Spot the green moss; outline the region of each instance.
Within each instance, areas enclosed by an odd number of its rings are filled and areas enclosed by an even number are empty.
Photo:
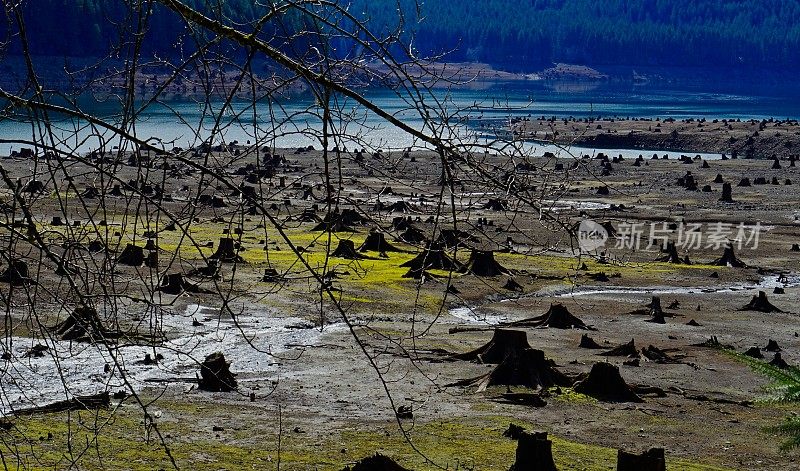
[[[274,468],[279,458],[284,470],[340,470],[347,464],[377,452],[387,454],[409,468],[422,471],[438,469],[434,464],[452,469],[506,470],[513,461],[517,443],[501,436],[511,421],[530,429],[538,429],[534,424],[506,417],[492,417],[416,424],[408,427],[410,441],[424,456],[414,451],[393,423],[377,426],[367,424],[346,427],[342,430],[303,434],[284,432],[281,437],[281,450],[279,455],[277,425],[261,417],[256,420],[236,420],[243,413],[234,406],[214,405],[213,412],[222,424],[237,423],[237,427],[216,433],[201,419],[208,408],[185,403],[168,405],[159,421],[159,429],[166,436],[171,455],[181,469],[205,470]],[[20,469],[63,469],[75,462],[75,467],[85,469],[147,470],[172,467],[164,448],[152,432],[148,440],[140,411],[127,406],[113,414],[109,411],[44,415],[17,419],[14,429],[3,433],[0,449],[7,464]],[[555,462],[561,470],[613,470],[616,454],[614,449],[579,443],[552,436]],[[718,471],[724,468],[677,459],[669,459],[668,468],[690,471]]]

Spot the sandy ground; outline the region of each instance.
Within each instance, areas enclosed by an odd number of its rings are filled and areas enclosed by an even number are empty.
[[[392,228],[392,218],[406,215],[376,210],[376,204],[406,201],[414,205],[416,224],[428,236],[441,228],[426,218],[438,212],[440,166],[434,154],[368,156],[359,164],[348,152],[342,164],[342,207],[355,208],[373,221],[343,233],[312,232],[315,223],[291,220],[316,203],[319,217],[325,214],[325,201],[302,198],[308,185],[317,199],[323,195],[321,152],[286,152],[287,161],[274,177],[262,179],[263,206],[279,221],[292,244],[303,247],[308,265],[319,269],[342,238],[360,245],[371,227],[378,227],[405,253],[367,253],[369,260],[327,259],[346,319],[319,288],[263,215],[242,214],[242,199],[178,165],[171,170],[121,166],[102,178],[76,161],[39,163],[35,171],[47,190],[31,199],[39,234],[52,241],[104,239],[112,253],[74,260],[81,270],[108,281],[77,277],[82,293],[111,295],[94,299],[104,320],[114,319],[126,333],[158,333],[155,346],[105,347],[59,340],[44,329],[64,317],[79,300],[50,260],[39,261],[37,245],[8,230],[14,217],[7,217],[3,239],[35,265],[38,284],[3,292],[6,315],[3,410],[44,403],[70,395],[125,388],[123,371],[131,387],[182,426],[183,435],[202,441],[213,423],[247,433],[216,433],[229,445],[248,449],[259,434],[274,434],[278,406],[286,435],[284,469],[338,469],[362,457],[365,449],[389,451],[414,469],[434,469],[406,446],[401,453],[373,434],[397,437],[393,406],[412,406],[414,419],[403,421],[423,453],[433,453],[441,466],[455,462],[435,452],[450,449],[430,428],[434,424],[468,424],[483,432],[515,419],[574,444],[637,450],[663,446],[677,470],[696,462],[728,469],[791,470],[798,454],[778,450],[782,438],[764,430],[798,409],[793,405],[752,402],[764,397],[767,380],[733,357],[718,350],[696,346],[713,335],[739,352],[774,339],[788,364],[800,364],[799,254],[789,249],[800,240],[797,203],[800,170],[783,161],[779,170],[767,159],[683,163],[673,160],[620,161],[604,176],[599,160],[526,159],[536,172],[516,172],[533,204],[486,209],[487,200],[507,198],[491,180],[514,166],[505,157],[481,156],[483,168],[496,169],[480,179],[456,169],[456,194],[445,193],[442,224],[457,225],[478,237],[455,254],[466,263],[471,247],[496,250],[496,260],[511,270],[522,292],[503,289],[510,276],[485,277],[453,273],[452,284],[459,292],[444,295],[447,277],[421,282],[405,278],[399,264],[415,255],[420,248],[393,240],[403,231]],[[664,397],[645,396],[643,404],[607,403],[564,391],[539,409],[496,401],[506,387],[476,388],[445,385],[489,371],[490,366],[449,360],[441,351],[464,352],[488,342],[494,324],[540,315],[558,301],[595,331],[525,328],[529,345],[542,350],[567,374],[586,373],[596,361],[611,361],[629,384],[652,386],[667,392]],[[737,253],[750,269],[707,265],[722,254],[722,247],[679,248],[694,264],[653,263],[662,253],[648,245],[650,225],[677,224],[658,233],[676,241],[685,227],[699,223],[706,238],[721,221],[735,244],[738,224],[762,225],[758,246],[745,239]],[[243,263],[224,264],[219,281],[191,280],[220,294],[185,293],[177,296],[154,292],[164,274],[200,268],[215,249],[204,246],[240,229]],[[634,251],[612,237],[602,249],[578,256],[559,222],[569,227],[585,218],[610,223],[621,235],[635,223],[644,228],[643,245]],[[238,375],[239,393],[199,392],[193,380],[204,355],[221,349]],[[173,200],[145,207],[130,190],[125,197],[74,198],[88,185],[109,188],[139,175],[161,183]],[[659,364],[642,359],[638,367],[622,365],[627,358],[598,356],[596,351],[577,347],[584,332],[608,348],[633,340],[639,349],[653,345],[681,359],[677,364]],[[122,266],[113,262],[128,242],[144,246],[146,230],[157,231],[159,265],[155,268]],[[473,460],[472,469],[507,469],[514,456],[484,458],[479,448],[492,446],[476,433],[474,449],[462,451]],[[646,305],[655,294],[665,306],[678,301],[663,326],[631,312]],[[784,313],[739,311],[761,289]],[[32,162],[10,158],[0,162],[15,179],[31,180]],[[165,231],[167,213],[191,228],[192,241],[180,240],[181,231]],[[217,155],[230,172],[255,159],[244,151],[239,157]],[[711,192],[689,191],[675,183],[688,172]],[[583,465],[561,461],[563,469],[608,469],[614,463],[587,460]],[[733,203],[719,202],[722,184],[712,182],[718,174],[733,185]],[[225,207],[197,205],[197,194],[219,195]],[[260,281],[265,269],[272,267],[288,278],[282,283]],[[42,342],[51,348],[42,358],[26,358],[27,349]],[[148,352],[165,356],[157,365],[136,364]],[[779,184],[735,186],[745,176]],[[58,215],[80,227],[52,227],[52,217]],[[86,228],[88,220],[106,219],[107,226]],[[545,207],[556,221],[540,219],[539,207]],[[589,276],[602,271],[612,277],[597,282]],[[451,327],[487,328],[451,334]],[[572,447],[556,446],[557,453],[576,454]],[[512,253],[500,253],[510,236]],[[62,173],[76,175],[70,185]],[[300,450],[316,449],[298,459]],[[394,194],[379,194],[388,185]],[[333,446],[343,449],[328,458]]]

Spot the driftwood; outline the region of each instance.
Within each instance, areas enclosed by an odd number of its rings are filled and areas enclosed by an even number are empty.
[[[69,411],[103,409],[110,407],[110,396],[108,390],[97,394],[81,396],[76,396],[70,399],[59,401],[44,405],[30,408],[15,410],[13,415],[18,416],[29,415],[39,413],[53,413]]]
[[[575,391],[595,398],[601,401],[608,402],[644,402],[624,380],[621,376],[617,367],[611,364],[602,362],[594,364],[588,376],[584,379],[575,383],[574,388]]]

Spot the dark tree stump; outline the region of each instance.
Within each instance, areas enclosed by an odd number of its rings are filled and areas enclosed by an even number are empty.
[[[722,195],[719,200],[719,201],[727,203],[732,203],[734,202],[732,198],[732,187],[730,183],[727,182],[723,184]]]
[[[601,349],[604,348],[600,345],[593,339],[586,334],[582,334],[579,346],[579,348],[592,349]]]
[[[460,354],[453,355],[453,358],[487,364],[498,364],[511,354],[519,354],[523,351],[531,348],[527,340],[527,336],[526,332],[521,330],[501,329],[495,329],[492,339],[484,345],[472,351]]]
[[[717,184],[725,182],[721,174],[717,174],[717,175],[713,181],[713,183],[717,183]]]
[[[664,448],[653,448],[640,454],[629,453],[622,450],[618,450],[617,465],[617,471],[666,471]]]
[[[13,286],[22,286],[33,282],[29,276],[29,271],[26,261],[11,259],[8,265],[0,276],[0,282],[8,283]]]
[[[237,382],[233,373],[229,369],[230,363],[226,361],[223,353],[219,352],[215,352],[207,356],[201,365],[200,371],[199,388],[202,390],[216,392],[228,392],[237,389]]]
[[[376,231],[370,231],[366,239],[359,249],[362,252],[366,251],[387,252],[403,252],[386,241],[385,235],[383,233]]]
[[[511,274],[511,271],[504,267],[494,259],[494,251],[473,250],[470,256],[470,259],[462,270],[463,272],[470,273],[480,277],[491,277]]]
[[[454,385],[465,386],[477,385],[479,393],[491,386],[521,386],[536,390],[541,389],[546,389],[553,386],[572,386],[572,381],[557,369],[554,363],[546,358],[543,351],[529,348],[519,352],[511,352],[489,373],[455,383]]]
[[[145,258],[143,248],[129,243],[120,255],[117,260],[118,263],[124,265],[137,267],[142,265]]]
[[[758,295],[754,296],[749,303],[739,310],[757,311],[767,313],[777,312],[779,313],[783,311],[770,303],[767,298],[765,291],[759,291]]]
[[[444,251],[444,246],[438,242],[433,242],[422,252],[412,259],[400,265],[400,267],[408,267],[415,271],[435,269],[449,271],[457,271],[463,268],[462,264],[448,256]]]
[[[723,255],[719,258],[715,260],[710,264],[720,266],[726,266],[736,268],[746,268],[747,266],[744,262],[737,258],[732,245],[728,245],[724,250]]]
[[[584,322],[569,312],[567,308],[559,303],[552,304],[547,312],[543,315],[510,323],[511,326],[539,327],[543,326],[561,329],[589,329]]]
[[[184,292],[195,293],[203,293],[208,294],[212,292],[201,288],[198,285],[191,283],[185,279],[181,273],[174,273],[170,274],[167,274],[162,280],[158,290],[167,294],[178,295]]]
[[[681,259],[677,251],[677,247],[673,241],[669,241],[666,248],[664,249],[665,255],[656,259],[655,261],[660,262],[676,264],[688,264],[688,257]]]
[[[595,363],[590,372],[587,378],[576,383],[574,387],[575,391],[595,398],[601,401],[608,402],[644,402],[622,378],[617,367],[608,363]]]
[[[503,288],[504,289],[511,291],[520,292],[524,291],[524,289],[522,285],[521,285],[512,278],[509,278]]]
[[[342,471],[410,471],[400,465],[390,458],[377,453],[373,456],[364,458],[351,467],[347,466]]]
[[[367,259],[370,257],[363,255],[356,251],[353,240],[341,239],[337,247],[331,255],[333,256],[350,260],[358,260]]]
[[[554,461],[552,451],[552,443],[547,437],[547,432],[535,432],[531,433],[523,431],[519,435],[514,464],[509,469],[509,471],[557,471]]]
[[[605,352],[598,354],[604,356],[629,356],[638,355],[638,351],[635,345],[634,338],[631,341],[625,344],[620,345],[612,349]]]
[[[241,263],[245,261],[238,255],[234,239],[230,238],[220,238],[216,252],[210,256],[209,259],[214,260],[218,260],[219,262],[230,263]]]
[[[96,310],[87,306],[78,306],[65,320],[55,325],[51,329],[59,339],[67,341],[76,341],[81,342],[117,338],[122,335],[118,332],[110,331],[106,329],[99,317]]]

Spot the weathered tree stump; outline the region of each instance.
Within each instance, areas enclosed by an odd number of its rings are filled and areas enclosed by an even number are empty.
[[[732,198],[732,187],[730,183],[726,182],[723,185],[722,191],[722,195],[719,200],[719,201],[727,203],[732,203],[734,202]]]
[[[377,453],[373,456],[364,458],[351,467],[347,466],[342,471],[411,471],[401,466],[392,459],[383,455]]]
[[[644,402],[622,378],[617,367],[610,363],[595,363],[586,379],[577,382],[574,386],[575,391],[595,398],[601,401],[608,402]]]
[[[579,348],[592,349],[601,349],[604,348],[595,341],[595,340],[588,336],[588,334],[583,334],[579,344]]]
[[[238,255],[234,239],[230,238],[220,238],[216,252],[210,256],[209,259],[225,263],[241,263],[245,261]]]
[[[181,273],[172,273],[164,276],[158,289],[158,290],[167,294],[176,295],[186,292],[198,294],[202,293],[208,294],[212,292],[201,288],[199,286],[188,281],[184,277]]]
[[[435,269],[449,271],[454,271],[461,270],[463,265],[450,257],[444,252],[444,246],[438,242],[433,242],[422,252],[412,259],[400,265],[400,267],[408,267],[415,271]]]
[[[202,390],[216,392],[228,392],[237,389],[237,382],[235,378],[235,374],[230,371],[230,363],[226,361],[223,353],[219,352],[215,352],[207,356],[201,365],[200,371],[199,388]]]
[[[115,338],[120,337],[120,333],[107,330],[100,319],[95,309],[88,306],[83,305],[75,308],[65,320],[55,325],[51,329],[59,339],[67,341],[76,341],[81,342]]]
[[[767,298],[765,291],[759,291],[758,295],[755,295],[747,305],[743,306],[740,310],[755,311],[767,313],[777,312],[779,313],[783,311],[770,303]]]
[[[143,248],[139,246],[129,243],[120,255],[117,260],[118,263],[124,265],[137,267],[142,265],[145,258]]]
[[[572,380],[558,370],[553,361],[546,358],[543,351],[530,348],[520,351],[512,350],[493,370],[486,374],[454,383],[453,385],[464,386],[478,385],[478,392],[484,391],[491,386],[521,386],[536,390],[549,388],[553,386],[572,386]]]
[[[669,241],[665,249],[664,248],[665,255],[656,259],[657,262],[660,262],[676,264],[688,264],[688,255],[685,259],[681,259],[677,251],[677,247],[673,241]]]
[[[527,340],[527,335],[525,331],[508,329],[495,329],[492,338],[489,342],[482,346],[469,352],[453,355],[453,358],[487,364],[498,364],[511,354],[518,354],[524,350],[531,348]]]
[[[638,351],[635,345],[634,338],[631,341],[625,344],[620,345],[612,349],[605,352],[599,353],[599,355],[606,356],[633,356],[638,355]]]
[[[357,249],[362,252],[368,251],[385,252],[401,252],[403,251],[386,241],[385,235],[384,233],[373,230],[368,235],[363,244]]]
[[[711,265],[722,266],[726,266],[736,268],[745,268],[748,266],[744,262],[737,258],[734,251],[733,246],[729,244],[724,250],[723,255],[719,258],[710,263]]]
[[[522,285],[521,285],[512,278],[509,278],[503,287],[503,289],[505,289],[511,291],[520,292],[524,291],[524,289]]]
[[[470,273],[480,277],[491,277],[511,274],[511,271],[504,267],[495,260],[493,251],[475,250],[472,250],[469,260],[461,272]]]
[[[340,239],[337,247],[331,255],[333,256],[350,260],[360,260],[370,258],[360,253],[355,249],[353,240]]]
[[[768,363],[771,365],[781,369],[785,369],[789,368],[789,364],[784,360],[783,361],[782,356],[780,352],[775,352],[773,359]]]
[[[653,448],[640,454],[629,453],[622,450],[618,450],[617,465],[617,471],[666,471],[664,448]]]
[[[567,308],[559,303],[552,304],[547,312],[543,315],[510,323],[508,324],[517,327],[523,326],[528,327],[542,327],[540,326],[562,329],[589,329],[584,322],[569,312]]]
[[[514,464],[509,469],[509,471],[557,471],[554,461],[552,451],[552,443],[547,437],[547,432],[535,432],[531,433],[524,431],[519,434]]]
[[[16,259],[11,259],[8,266],[5,269],[0,275],[0,282],[8,283],[13,286],[22,286],[30,283],[33,281],[29,276],[29,272],[27,264],[25,261]]]

